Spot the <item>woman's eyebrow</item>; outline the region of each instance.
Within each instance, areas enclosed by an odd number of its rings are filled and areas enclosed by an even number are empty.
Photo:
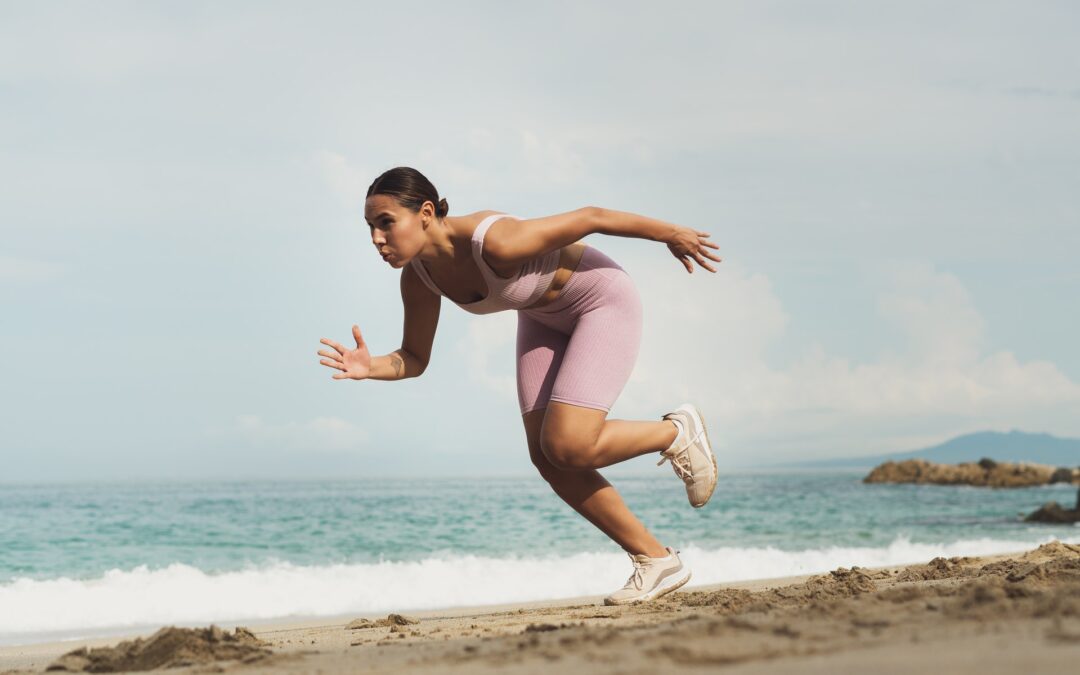
[[[393,215],[392,212],[387,211],[383,211],[375,216],[375,220],[378,220],[380,217],[388,215]],[[373,221],[365,219],[369,224]]]

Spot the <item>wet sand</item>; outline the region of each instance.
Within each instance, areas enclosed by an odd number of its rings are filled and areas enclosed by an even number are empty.
[[[247,661],[215,661],[167,670],[171,673],[518,673],[673,672],[778,673],[908,673],[931,668],[957,673],[1073,672],[1080,661],[1080,546],[1055,542],[1027,552],[998,556],[939,558],[925,564],[872,569],[840,568],[827,574],[683,589],[643,606],[607,607],[596,597],[503,606],[409,613],[418,623],[392,623],[347,629],[354,616],[249,627],[269,647],[250,654]],[[62,654],[81,646],[117,645],[121,638],[0,648],[0,674],[40,672]]]

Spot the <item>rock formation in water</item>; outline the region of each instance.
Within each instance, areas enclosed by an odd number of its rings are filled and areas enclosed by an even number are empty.
[[[1026,487],[1061,482],[1080,484],[1080,468],[1058,468],[1042,464],[997,462],[990,459],[958,464],[940,464],[917,459],[898,462],[888,461],[873,469],[864,479],[864,483],[922,483],[946,485],[965,485],[1007,488],[1016,487]]]
[[[1080,490],[1078,490],[1076,507],[1073,509],[1067,509],[1060,505],[1055,501],[1048,502],[1025,518],[1025,522],[1064,523],[1073,523],[1080,522]]]

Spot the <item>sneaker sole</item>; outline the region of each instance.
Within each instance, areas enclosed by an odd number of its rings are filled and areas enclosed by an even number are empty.
[[[697,421],[701,426],[706,447],[714,468],[714,475],[712,483],[708,493],[703,501],[699,504],[690,503],[695,508],[701,508],[707,504],[715,490],[718,480],[718,469],[715,454],[712,449],[708,434],[707,427],[702,413],[699,407],[691,403],[692,412],[695,416]]]
[[[650,601],[676,590],[686,584],[692,576],[690,570],[686,568],[686,574],[681,578],[675,580],[665,585],[666,580],[659,586],[646,594],[630,600],[613,600],[605,598],[604,605],[623,605],[636,604]]]

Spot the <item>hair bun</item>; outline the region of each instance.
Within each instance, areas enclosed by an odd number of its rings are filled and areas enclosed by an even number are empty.
[[[439,217],[445,217],[448,212],[448,204],[447,199],[443,198],[439,200],[436,210],[436,215]]]

